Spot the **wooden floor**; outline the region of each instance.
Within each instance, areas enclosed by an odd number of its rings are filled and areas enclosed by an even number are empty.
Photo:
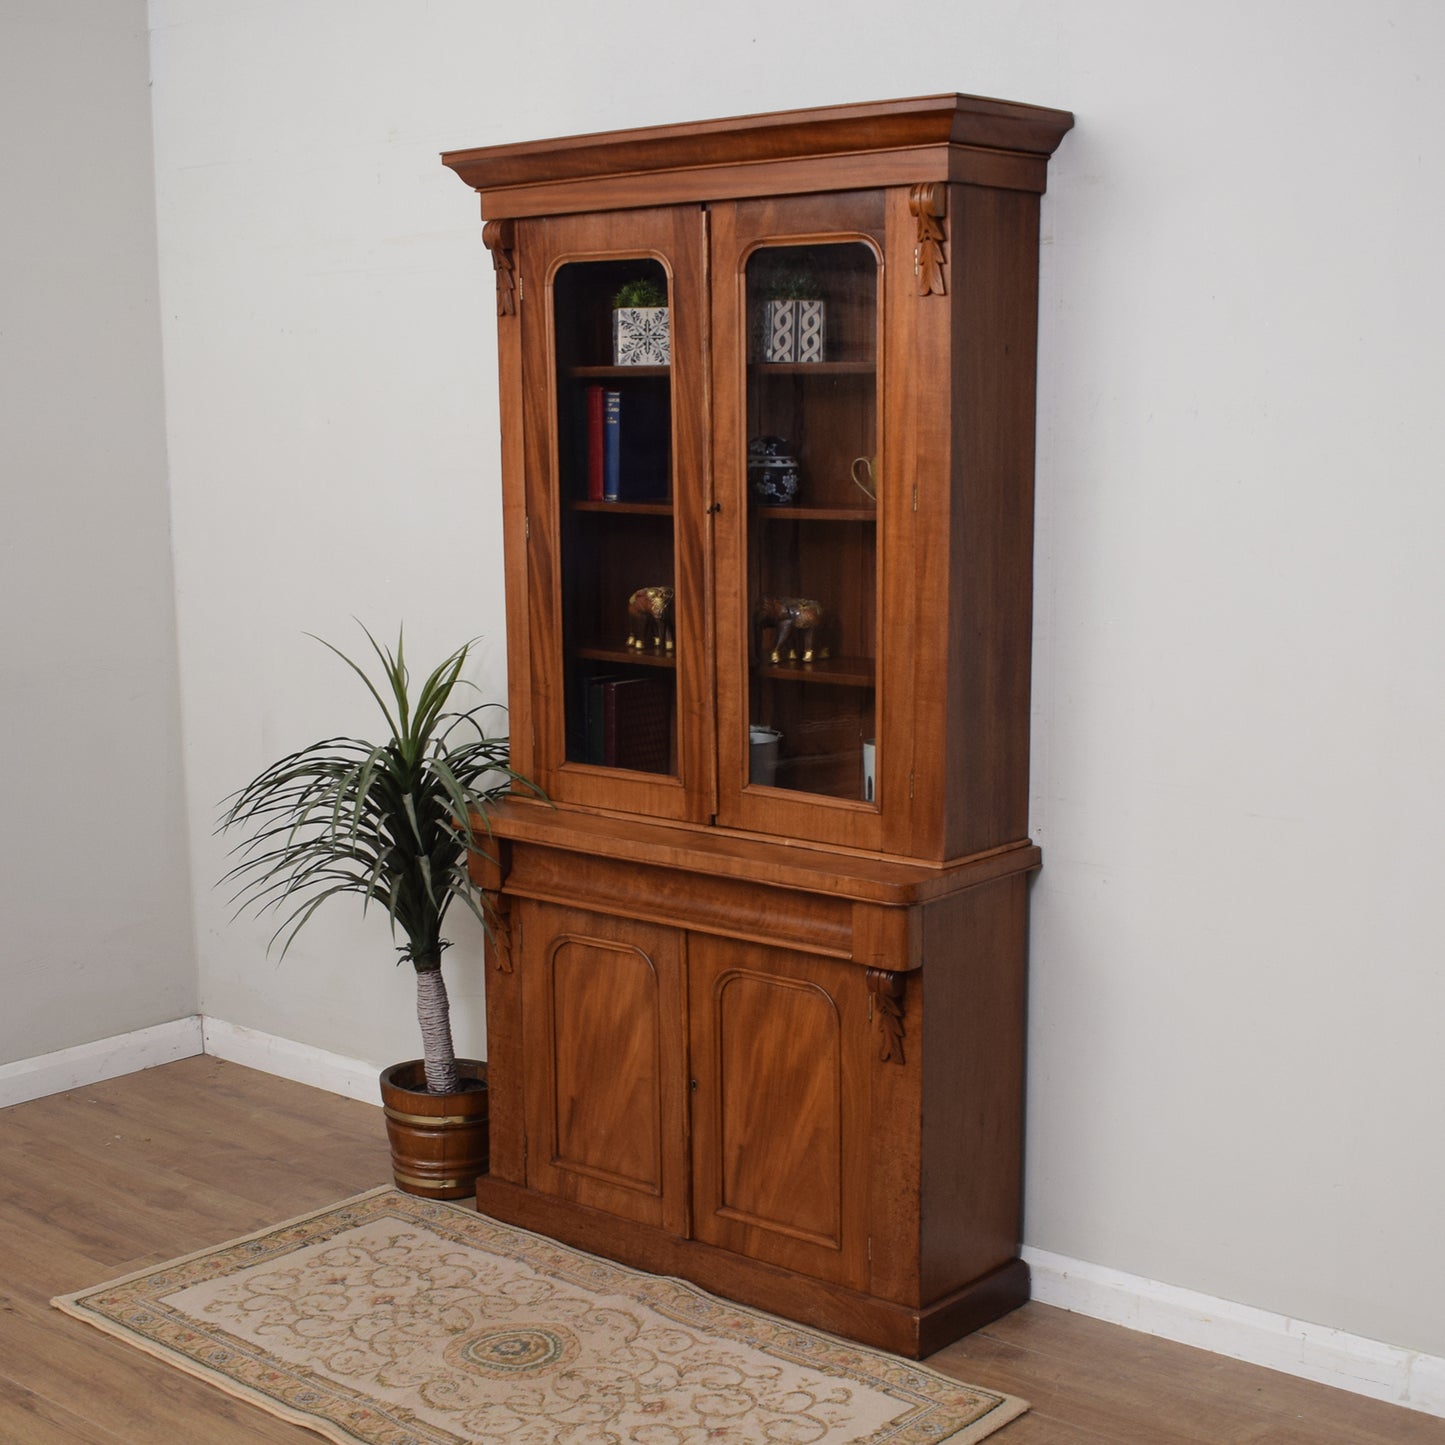
[[[51,1309],[48,1299],[265,1226],[389,1181],[380,1110],[210,1058],[200,1057],[0,1111],[0,1441],[7,1445],[252,1445],[256,1442],[315,1442],[317,1435],[279,1421]],[[1033,1304],[933,1357],[934,1365],[975,1383],[1022,1395],[1033,1410],[992,1438],[1005,1445],[1392,1445],[1445,1445],[1444,1421]]]

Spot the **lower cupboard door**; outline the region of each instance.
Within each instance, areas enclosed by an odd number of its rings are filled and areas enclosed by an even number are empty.
[[[857,1288],[866,1287],[870,1054],[865,981],[862,969],[785,950],[696,935],[689,938],[689,1002],[693,1081],[693,1226],[697,1239],[821,1279]]]
[[[523,976],[528,1183],[532,1188],[679,1234],[686,1230],[686,1069],[683,1057],[682,936],[678,931],[547,904],[523,903],[518,966]]]

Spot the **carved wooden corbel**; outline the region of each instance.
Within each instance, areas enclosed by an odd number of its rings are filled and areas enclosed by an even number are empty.
[[[510,897],[502,891],[510,865],[509,845],[500,840],[492,840],[489,850],[477,845],[470,848],[467,860],[468,872],[471,883],[480,893],[480,902],[487,924],[487,957],[500,973],[513,972],[512,948],[514,944]],[[479,831],[487,825],[474,813],[471,817],[474,842],[480,842]]]
[[[918,295],[945,294],[945,252],[946,236],[943,222],[947,207],[947,187],[943,182],[919,183],[910,190],[909,207],[917,222],[917,243],[915,249],[915,274],[918,279]]]
[[[880,1037],[879,1058],[882,1062],[904,1063],[904,1019],[903,1002],[907,978],[904,974],[885,969],[867,968],[866,978],[874,1015],[878,1019]]]
[[[511,912],[511,900],[503,891],[511,863],[510,844],[504,840],[485,837],[491,830],[484,816],[472,811],[469,815],[468,848],[466,866],[470,883],[480,896],[480,907],[485,916],[487,936],[486,957],[501,973],[513,973],[514,922]]]
[[[484,895],[484,903],[490,922],[488,949],[497,972],[509,974],[514,971],[513,958],[513,931],[509,897],[503,893],[487,891]]]
[[[497,299],[497,314],[502,317],[516,314],[516,278],[514,256],[514,225],[510,219],[485,222],[483,230],[483,241],[491,253],[496,273]]]

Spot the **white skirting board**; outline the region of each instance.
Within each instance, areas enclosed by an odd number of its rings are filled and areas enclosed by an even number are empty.
[[[1030,1267],[1034,1300],[1152,1335],[1445,1418],[1445,1359],[1299,1320],[1026,1246],[1021,1254]]]
[[[190,1016],[121,1035],[75,1046],[37,1057],[0,1065],[0,1107],[6,1107],[203,1053],[202,1018]]]
[[[1370,1397],[1445,1418],[1445,1357],[1427,1355],[1026,1246],[1022,1253],[1032,1271],[1033,1297],[1039,1302]],[[193,1016],[0,1067],[0,1108],[203,1053],[379,1106],[378,1066],[218,1020]]]
[[[379,1067],[368,1062],[331,1053],[275,1036],[207,1017],[203,1020],[204,1052],[213,1056],[380,1107]]]

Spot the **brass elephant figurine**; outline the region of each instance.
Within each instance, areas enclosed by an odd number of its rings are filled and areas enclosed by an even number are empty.
[[[675,646],[673,624],[674,588],[670,586],[646,586],[633,591],[628,603],[629,631],[626,645],[630,649],[645,650],[649,644],[655,650],[673,651]]]
[[[767,656],[774,665],[784,660],[808,663],[826,658],[828,650],[816,647],[816,632],[825,619],[825,609],[816,599],[764,595],[759,598],[753,614],[758,654],[763,652],[762,638],[765,631],[774,631],[773,646]],[[801,658],[798,651],[799,643],[802,647]]]

